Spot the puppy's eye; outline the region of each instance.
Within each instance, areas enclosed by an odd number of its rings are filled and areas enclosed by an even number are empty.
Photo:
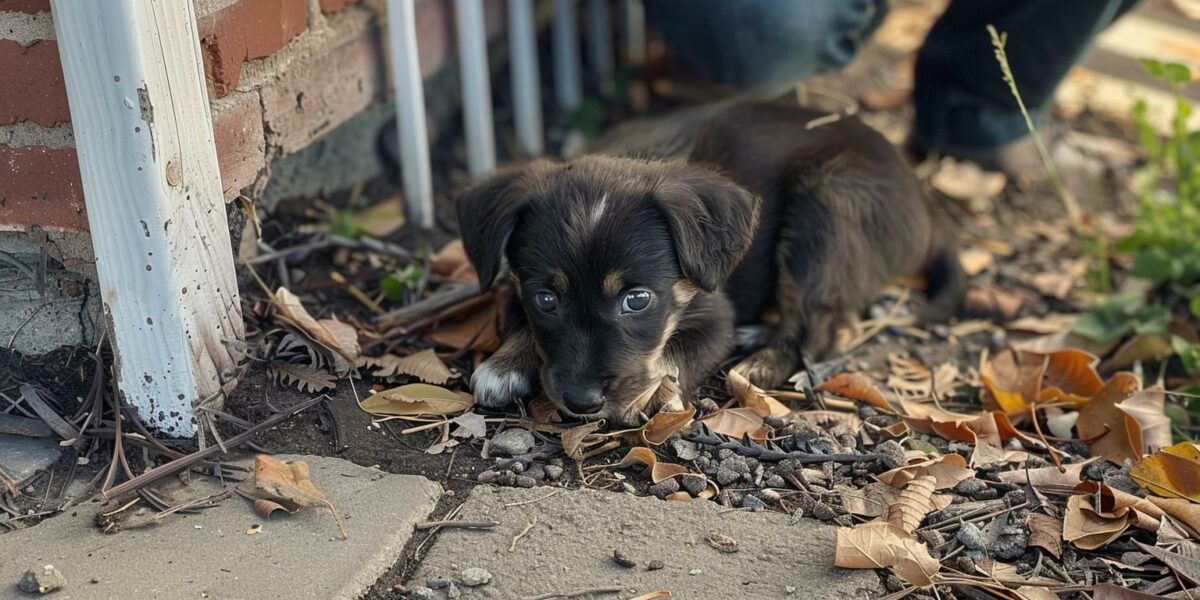
[[[622,314],[637,312],[644,310],[648,307],[652,299],[652,294],[649,290],[641,289],[636,289],[627,293],[623,299],[621,309]]]
[[[537,308],[543,312],[548,313],[554,313],[557,306],[557,297],[551,292],[543,290],[544,291],[539,291],[534,294],[534,303]]]

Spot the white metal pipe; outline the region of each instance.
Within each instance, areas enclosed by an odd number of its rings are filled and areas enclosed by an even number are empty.
[[[467,150],[468,173],[473,177],[483,176],[495,168],[495,149],[491,94],[487,53],[487,41],[482,0],[456,0],[455,4],[465,133]]]
[[[609,0],[588,0],[588,17],[587,15],[589,61],[593,75],[602,94],[608,97],[613,92],[615,68],[614,63],[614,52],[609,4]]]
[[[510,53],[515,126],[519,146],[529,156],[538,156],[544,152],[539,66],[533,0],[508,0]]]
[[[554,82],[557,102],[560,109],[566,112],[573,112],[579,108],[582,103],[582,86],[577,18],[577,0],[556,0],[555,11],[552,29],[553,54],[554,58]]]
[[[646,31],[644,7],[641,0],[621,0],[621,16],[625,58],[628,64],[635,66],[643,64],[646,58]]]
[[[388,0],[390,50],[394,84],[398,131],[398,141],[408,221],[423,228],[433,228],[434,221],[433,193],[423,86],[416,42],[415,0]]]

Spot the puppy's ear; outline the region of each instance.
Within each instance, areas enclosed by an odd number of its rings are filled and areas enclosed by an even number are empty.
[[[521,183],[522,179],[532,171],[545,168],[552,162],[544,160],[539,160],[527,164],[510,167],[500,170],[487,179],[478,183],[460,195],[455,202],[460,231],[467,256],[477,271],[481,289],[485,291],[491,287],[499,273],[503,260],[507,242],[515,227],[521,211],[529,199]]]
[[[705,291],[713,292],[718,290],[749,249],[757,224],[761,200],[746,189],[713,170],[700,166],[675,163],[668,168],[653,195],[668,221],[676,248],[676,253],[684,276]]]

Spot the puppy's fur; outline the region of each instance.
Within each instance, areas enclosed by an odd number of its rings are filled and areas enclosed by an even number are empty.
[[[734,367],[759,386],[772,387],[789,377],[806,353],[819,359],[834,348],[837,331],[848,314],[862,311],[884,284],[901,275],[923,272],[929,283],[931,316],[945,316],[959,307],[965,281],[944,226],[938,226],[910,170],[893,147],[875,131],[851,117],[808,130],[805,125],[824,114],[791,105],[746,101],[719,107],[697,119],[694,114],[659,136],[672,147],[665,152],[624,142],[610,146],[657,157],[687,149],[687,160],[589,155],[564,164],[542,160],[503,171],[460,196],[457,207],[465,248],[485,287],[492,285],[506,264],[516,293],[501,349],[478,368],[471,381],[478,403],[495,407],[533,393],[539,382],[559,409],[576,416],[601,416],[616,424],[632,424],[663,407],[679,410],[732,349],[734,325],[755,321],[767,308],[776,307],[781,317],[772,342]]]

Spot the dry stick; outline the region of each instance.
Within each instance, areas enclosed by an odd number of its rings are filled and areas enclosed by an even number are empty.
[[[609,593],[618,593],[624,590],[624,586],[609,586],[605,587],[600,587],[582,588],[566,592],[550,592],[535,596],[524,597],[522,600],[549,600],[557,598],[570,598],[592,594]]]
[[[1066,470],[1062,463],[1057,451],[1050,445],[1041,429],[1037,419],[1036,412],[1037,408],[1036,404],[1030,403],[1030,415],[1033,426],[1036,432],[1051,458],[1060,473],[1065,473]]]
[[[507,551],[511,553],[515,551],[518,542],[531,531],[532,528],[537,524],[538,520],[536,516],[528,522],[524,529],[513,538]]]
[[[991,39],[996,59],[1002,72],[1004,80],[1017,103],[1043,163],[1066,210],[1073,229],[1079,232],[1082,222],[1082,213],[1075,199],[1064,183],[1034,122],[1023,100],[1016,83],[1005,49],[1008,33],[999,33],[993,25],[988,24],[986,28]]]
[[[442,520],[440,521],[430,521],[419,523],[413,526],[417,530],[437,529],[449,527],[455,528],[476,529],[492,529],[500,524],[494,521],[464,521]]]
[[[525,505],[535,503],[552,497],[563,491],[561,488],[555,490],[550,493],[540,497],[528,500],[503,504],[505,507],[511,507]]]
[[[210,446],[204,450],[193,453],[162,465],[102,493],[106,500],[137,490],[181,470],[185,469],[214,455],[221,453],[219,446]],[[321,396],[304,402],[284,412],[274,415],[251,428],[227,440],[227,447],[235,447],[251,439],[261,430],[278,424],[294,415],[327,399],[327,396]]]

